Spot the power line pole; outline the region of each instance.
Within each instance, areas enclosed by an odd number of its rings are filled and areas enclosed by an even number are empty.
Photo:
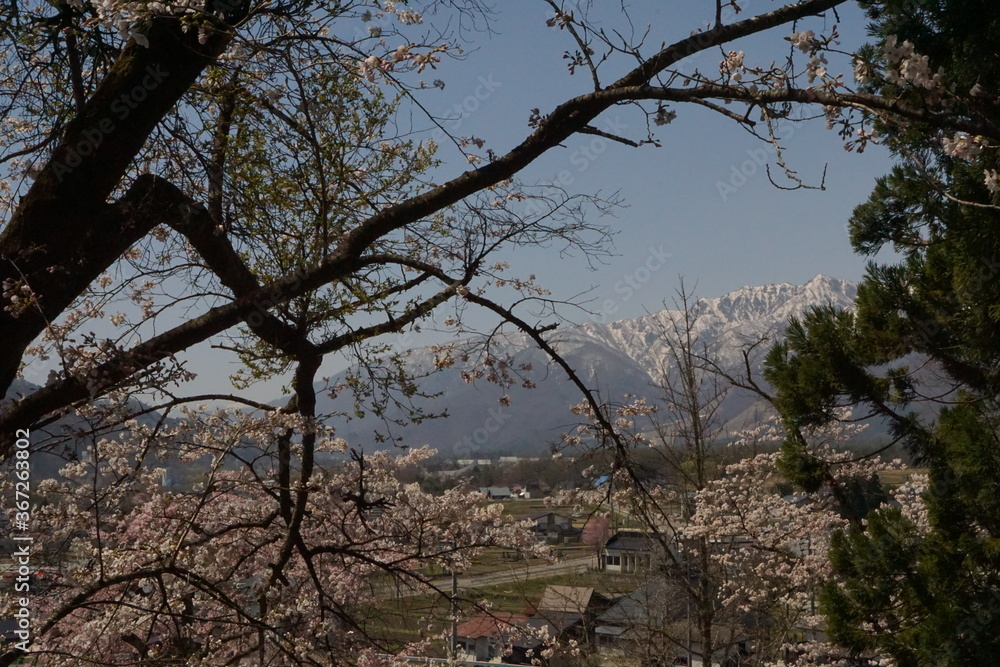
[[[458,574],[453,565],[451,571],[452,582],[451,595],[451,618],[450,657],[452,665],[456,663],[457,657],[458,608]],[[452,543],[453,549],[457,549],[457,540]]]

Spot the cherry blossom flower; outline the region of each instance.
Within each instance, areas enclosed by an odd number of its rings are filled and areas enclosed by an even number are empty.
[[[951,137],[943,136],[941,140],[942,149],[948,155],[966,161],[972,161],[979,155],[987,144],[985,138],[978,136],[973,136],[966,133],[958,133]]]
[[[787,39],[791,42],[793,46],[797,48],[804,53],[808,53],[814,48],[815,40],[815,33],[811,30],[799,32],[793,32]]]
[[[1000,193],[1000,173],[996,170],[986,170],[984,173],[984,182],[988,190],[992,193],[996,194]]]
[[[654,118],[654,124],[661,126],[671,123],[677,116],[676,112],[662,106],[658,108]]]

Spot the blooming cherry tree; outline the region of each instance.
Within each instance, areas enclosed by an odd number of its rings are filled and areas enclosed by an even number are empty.
[[[39,662],[322,663],[330,658],[373,665],[387,648],[363,628],[362,590],[373,600],[386,580],[424,587],[423,563],[458,568],[490,544],[524,548],[523,536],[467,494],[430,497],[392,481],[397,460],[336,439],[336,421],[398,403],[420,419],[415,387],[389,338],[414,330],[445,304],[453,304],[456,329],[466,309],[481,308],[529,335],[583,390],[588,424],[567,441],[596,439],[612,447],[616,479],[628,477],[631,446],[649,444],[652,406],[634,398],[612,415],[547,339],[558,304],[533,277],[513,276],[498,254],[512,248],[560,244],[592,256],[607,252],[608,229],[589,220],[618,202],[518,180],[527,167],[577,134],[596,134],[632,150],[655,146],[685,105],[697,104],[774,142],[774,122],[791,105],[815,106],[859,144],[878,139],[878,124],[931,126],[938,146],[958,157],[989,156],[1000,130],[965,104],[980,101],[982,90],[952,90],[931,61],[897,40],[874,54],[847,54],[866,81],[854,91],[834,71],[837,31],[806,30],[797,23],[835,8],[846,0],[780,2],[748,17],[746,2],[717,2],[712,22],[657,50],[603,28],[586,8],[545,0],[552,39],[566,40],[568,73],[586,76],[587,89],[549,109],[532,109],[521,141],[502,154],[478,137],[410,135],[399,121],[443,87],[471,26],[489,25],[490,7],[478,0],[352,0],[345,2],[186,0],[171,2],[71,0],[4,4],[1,88],[0,260],[0,387],[9,391],[25,364],[42,364],[50,372],[45,387],[0,403],[0,459],[10,464],[17,429],[35,432],[31,454],[66,453],[63,479],[45,484],[35,537],[52,558],[73,565],[40,605],[32,649]],[[208,341],[239,356],[244,369],[208,396],[186,396],[183,386],[194,374],[176,355]],[[332,393],[351,390],[358,399],[352,414],[316,414],[318,369],[329,354],[350,354],[360,370]],[[156,470],[175,460],[209,462],[200,490],[182,495],[156,485]],[[529,371],[500,360],[486,348],[468,378],[530,385]],[[773,30],[777,44],[792,31],[788,59],[760,62],[733,42]],[[253,382],[286,374],[291,400],[281,408],[259,404],[239,393]],[[597,128],[602,116],[626,105],[647,121],[637,136],[618,136]],[[922,95],[919,103],[862,87],[878,77]],[[453,174],[438,162],[438,138],[460,149],[464,161]],[[217,414],[184,407],[218,399],[237,403],[249,411]],[[719,48],[724,56],[718,68],[687,67],[698,54]],[[443,347],[434,362],[444,370],[457,358]],[[24,652],[4,648],[0,664],[12,664]],[[613,13],[626,26],[636,22],[623,5]],[[704,467],[694,477],[700,490],[710,481]]]

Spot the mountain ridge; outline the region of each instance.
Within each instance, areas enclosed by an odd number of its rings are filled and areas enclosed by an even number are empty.
[[[539,452],[579,422],[569,408],[582,400],[578,390],[524,334],[516,333],[499,337],[491,344],[497,357],[508,357],[512,370],[529,363],[533,369],[529,379],[538,387],[530,389],[516,383],[507,389],[480,381],[471,386],[460,376],[474,371],[472,362],[456,362],[454,367],[433,373],[417,382],[422,393],[441,395],[427,404],[431,410],[446,409],[450,417],[389,429],[393,438],[403,438],[398,444],[417,446],[427,444],[457,458],[500,453]],[[661,365],[669,349],[664,337],[681,315],[678,309],[666,309],[641,316],[607,323],[590,322],[554,330],[546,337],[589,387],[600,391],[602,398],[621,402],[627,394],[656,399],[653,382],[664,370]],[[693,330],[700,344],[717,353],[722,364],[742,362],[741,345],[765,338],[772,342],[781,338],[789,318],[818,305],[852,309],[857,286],[847,280],[818,275],[803,285],[782,283],[760,286],[746,286],[719,297],[692,300],[690,310],[695,319]],[[340,435],[363,449],[376,444],[377,422],[367,417],[337,423]],[[422,347],[409,351],[406,366],[419,374],[432,370],[439,348]],[[324,396],[317,407],[322,413],[352,414],[352,398],[343,392],[335,399]],[[747,397],[734,396],[723,420],[736,423],[754,408]],[[454,341],[457,348],[477,343],[477,338]],[[344,381],[346,372],[332,378],[331,385]],[[404,416],[390,411],[388,421]]]
[[[741,342],[782,331],[791,316],[800,315],[810,307],[830,304],[839,308],[852,308],[857,286],[846,280],[828,277],[821,274],[803,285],[782,283],[759,286],[744,286],[720,297],[698,299],[692,302],[691,310],[694,320],[693,333],[723,354],[730,348],[738,348]],[[579,326],[588,334],[622,351],[633,359],[639,360],[651,375],[660,371],[656,360],[665,352],[664,345],[655,345],[649,334],[656,336],[671,329],[674,321],[679,321],[682,315],[680,309],[668,309],[606,324],[587,323]],[[642,342],[635,340],[641,332]]]

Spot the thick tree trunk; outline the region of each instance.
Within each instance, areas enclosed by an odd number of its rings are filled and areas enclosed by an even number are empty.
[[[133,188],[121,202],[108,204],[114,191],[121,188],[124,174],[159,122],[168,114],[205,68],[226,46],[231,38],[221,30],[200,45],[196,29],[185,33],[176,20],[155,20],[147,35],[150,48],[130,42],[90,100],[69,124],[55,151],[22,200],[0,238],[0,279],[19,301],[6,297],[0,315],[0,396],[11,386],[26,347],[82,293],[91,282],[149,230],[150,223],[141,216],[143,188]]]
[[[185,34],[174,21],[158,20],[148,33],[149,49],[130,43],[82,113],[68,125],[65,136],[0,238],[0,278],[18,290],[25,283],[32,293],[14,312],[0,312],[0,387],[6,392],[14,378],[25,348],[104,270],[154,223],[130,209],[127,202],[107,204],[125,173],[151,132],[231,39],[220,31],[200,45],[194,30]],[[105,379],[98,392],[167,357],[237,324],[252,313],[266,314],[266,308],[343,277],[360,266],[360,257],[380,238],[512,176],[575,133],[585,131],[591,121],[614,104],[629,99],[661,99],[649,80],[672,64],[695,53],[835,7],[847,0],[806,0],[730,25],[722,25],[680,40],[605,89],[573,98],[555,108],[531,135],[505,155],[376,214],[338,240],[325,262],[254,289],[245,272],[222,270],[219,278],[238,295],[234,301],[217,307],[102,364],[100,371]],[[10,452],[4,435],[93,394],[79,378],[70,377],[45,388],[0,412],[0,461]],[[215,262],[229,251],[205,237],[194,219],[195,227],[183,229],[214,271],[227,262]],[[265,321],[256,331],[289,342],[287,332]],[[783,91],[790,97],[807,92],[805,103],[819,103],[815,91]],[[729,87],[719,87],[705,93],[704,97],[730,97]]]

